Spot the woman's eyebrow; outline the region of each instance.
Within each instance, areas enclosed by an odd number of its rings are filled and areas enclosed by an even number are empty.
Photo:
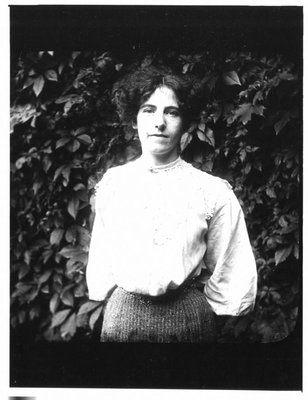
[[[143,104],[140,107],[140,109],[147,107],[151,107],[156,109],[157,107],[157,106],[147,103]],[[163,108],[166,109],[173,109],[180,110],[180,107],[174,105],[170,105]]]
[[[140,109],[147,107],[158,108],[156,106],[148,103],[144,103],[146,104],[142,104],[140,107]]]
[[[165,109],[173,109],[180,110],[180,107],[172,105],[168,106],[166,106]]]

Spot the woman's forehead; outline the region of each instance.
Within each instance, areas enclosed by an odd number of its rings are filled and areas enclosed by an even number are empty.
[[[170,88],[166,86],[161,86],[155,89],[155,90],[142,105],[145,104],[161,105],[161,104],[179,107],[179,103],[176,95],[174,91]]]

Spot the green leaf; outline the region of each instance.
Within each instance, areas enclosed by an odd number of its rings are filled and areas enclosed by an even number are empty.
[[[33,84],[35,79],[33,78],[28,78],[24,84],[22,89],[24,90],[26,88],[32,85]]]
[[[21,264],[21,266],[18,273],[18,279],[20,280],[24,278],[28,273],[30,270],[30,265],[25,264]]]
[[[202,153],[196,153],[195,155],[194,153],[193,160],[197,163],[202,163],[203,161],[203,157]]]
[[[73,188],[74,191],[85,190],[86,188],[84,184],[80,183],[76,184]]]
[[[32,320],[37,317],[39,317],[40,313],[40,308],[39,306],[35,306],[32,308],[31,309],[29,313],[30,319]]]
[[[45,82],[44,76],[40,75],[35,79],[33,86],[33,90],[36,96],[37,98],[43,89]]]
[[[60,311],[53,315],[52,319],[51,328],[54,328],[62,324],[67,318],[70,314],[71,313],[71,309],[66,309],[61,311]]]
[[[77,140],[75,139],[69,143],[66,147],[70,152],[76,152],[80,147],[80,142]]]
[[[71,101],[66,102],[64,106],[64,114],[66,115],[74,104],[75,104],[75,102],[70,100]]]
[[[74,290],[74,297],[78,298],[83,297],[86,295],[86,286],[84,282],[81,282]]]
[[[57,181],[56,180],[60,175],[62,172],[62,170],[66,167],[62,165],[63,166],[58,167],[56,171],[55,172],[53,179],[53,181]]]
[[[275,123],[274,127],[276,135],[278,135],[280,131],[284,128],[289,121],[290,119],[290,113],[286,113],[277,123]]]
[[[276,198],[277,197],[275,192],[273,188],[267,188],[266,191],[266,195],[267,193],[268,197],[272,198]]]
[[[62,256],[66,258],[71,258],[74,253],[75,251],[76,253],[76,248],[72,246],[67,246],[63,248],[62,249],[62,250],[58,253]]]
[[[23,156],[18,159],[17,160],[15,163],[17,169],[21,169],[23,166],[28,160],[28,158],[27,158]]]
[[[16,292],[14,292],[13,296],[23,295],[29,291],[33,288],[33,284],[25,282],[18,282],[15,286],[16,288]]]
[[[214,103],[212,112],[211,112],[210,116],[212,119],[214,123],[216,123],[218,119],[219,119],[222,114],[222,108],[220,104]]]
[[[47,283],[46,285],[45,285],[40,289],[42,293],[49,294],[50,293],[49,286]]]
[[[49,308],[52,314],[54,314],[56,311],[58,307],[60,302],[60,298],[59,294],[55,293],[52,297],[49,304]]]
[[[53,81],[57,81],[58,80],[56,71],[52,69],[50,69],[45,72],[45,77],[49,80]]]
[[[53,245],[59,245],[59,244],[62,239],[64,232],[64,230],[60,228],[54,230],[53,231],[50,236],[50,244]]]
[[[67,242],[72,243],[76,238],[77,231],[76,230],[75,226],[72,226],[67,229],[65,234],[65,238]]]
[[[245,161],[247,153],[246,154],[246,149],[241,149],[239,153],[240,153],[240,156],[239,156],[242,163]]]
[[[258,90],[254,96],[252,103],[255,105],[258,101],[262,101],[264,99],[263,94],[263,93],[260,89],[259,92]]]
[[[88,195],[89,195],[88,191],[84,190],[79,190],[78,192],[77,190],[75,195],[78,199],[83,201],[87,203],[88,201]]]
[[[62,169],[61,173],[64,179],[63,181],[63,185],[66,186],[68,185],[71,169],[71,166],[67,166]]]
[[[202,132],[202,131],[198,129],[197,131],[197,135],[200,141],[201,141],[205,142],[206,140],[204,132]]]
[[[35,181],[33,184],[33,188],[32,186],[34,194],[36,196],[40,187],[42,186],[43,182],[44,181]]]
[[[251,116],[253,112],[253,108],[251,103],[243,103],[245,104],[241,104],[239,107],[235,112],[235,118],[240,118],[241,122],[242,120],[243,125],[245,125],[251,120]]]
[[[191,66],[191,64],[189,63],[185,63],[182,68],[182,73],[185,74],[188,72]]]
[[[180,142],[181,151],[183,152],[186,147],[188,146],[192,139],[192,134],[189,132],[185,132],[182,136]]]
[[[53,270],[47,270],[44,274],[39,277],[38,282],[40,285],[46,282],[49,278],[53,272]]]
[[[36,74],[35,70],[32,68],[31,68],[28,74],[30,76],[35,76]]]
[[[80,308],[78,312],[78,315],[80,315],[84,314],[89,313],[89,312],[94,310],[101,305],[101,302],[93,301],[87,301],[87,302],[83,304]]]
[[[20,310],[22,311],[19,311],[18,316],[19,323],[22,324],[24,323],[26,315],[24,310]]]
[[[253,113],[258,115],[263,116],[264,114],[265,107],[262,105],[254,105],[253,108]]]
[[[70,215],[71,215],[75,220],[79,209],[80,200],[76,197],[73,197],[69,202],[67,209]]]
[[[212,129],[208,128],[207,127],[205,134],[205,140],[210,146],[215,147],[215,142],[214,133]]]
[[[275,262],[276,266],[284,261],[288,258],[292,251],[293,246],[291,245],[287,247],[285,247],[280,249],[275,252]]]
[[[79,262],[84,264],[87,259],[87,251],[84,250],[79,247],[67,246],[57,253],[73,262]]]
[[[71,56],[74,61],[81,53],[80,51],[73,51]]]
[[[47,249],[49,250],[44,251],[42,254],[43,263],[46,264],[46,263],[50,258],[53,254],[55,252],[51,249]]]
[[[31,260],[31,252],[28,250],[27,249],[24,253],[24,261],[27,262],[25,263],[29,265]]]
[[[71,292],[67,290],[68,291],[66,291],[61,295],[61,299],[64,304],[70,307],[73,307],[74,303],[74,298]]]
[[[65,145],[69,142],[71,141],[71,137],[66,137],[62,138],[58,140],[57,139],[56,145],[56,149],[57,149],[64,146]]]
[[[90,237],[91,237],[89,232],[86,228],[79,226],[77,226],[78,236],[78,242],[81,247],[84,248],[88,246],[90,242]]]
[[[84,144],[91,144],[92,142],[92,140],[90,136],[85,134],[81,135],[77,137],[80,142]]]
[[[91,330],[95,329],[94,328],[94,326],[98,319],[102,311],[103,305],[102,305],[96,309],[91,315],[89,321],[89,325]]]
[[[241,85],[240,79],[235,71],[229,71],[231,72],[224,73],[222,79],[223,77],[223,82],[227,85]]]
[[[66,340],[69,340],[75,335],[77,326],[76,325],[76,315],[74,312],[63,324],[60,329],[61,333],[61,337]]]
[[[206,126],[204,122],[200,122],[198,125],[198,130],[204,133],[206,128]]]
[[[66,95],[64,95],[59,97],[59,98],[55,100],[55,104],[60,104],[65,103],[69,101],[75,99],[73,98],[79,97],[78,95],[70,94]]]
[[[74,136],[78,136],[88,133],[89,129],[89,127],[85,126],[81,126],[83,127],[80,127],[74,131],[72,132]]]
[[[247,163],[244,169],[244,170],[245,175],[248,175],[251,170],[252,166],[252,165],[251,163]]]

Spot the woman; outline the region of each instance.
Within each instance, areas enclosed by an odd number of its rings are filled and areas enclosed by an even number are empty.
[[[98,186],[96,198],[96,214],[92,234],[87,271],[87,281],[90,299],[101,301],[107,299],[101,337],[101,341],[202,342],[216,341],[215,320],[214,315],[242,315],[253,309],[256,293],[256,268],[241,208],[229,184],[223,180],[196,169],[179,157],[179,146],[182,135],[188,127],[195,112],[196,94],[188,80],[154,68],[144,70],[139,70],[127,76],[115,87],[114,94],[122,120],[137,130],[141,142],[142,154],[140,158],[123,166],[114,167],[107,171]],[[202,292],[199,287],[205,285]]]

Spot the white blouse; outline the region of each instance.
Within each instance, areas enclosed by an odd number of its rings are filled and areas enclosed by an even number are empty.
[[[242,210],[228,182],[198,170],[180,158],[168,165],[149,167],[141,156],[139,159],[122,166],[109,169],[98,184],[95,203],[96,214],[93,227],[86,275],[90,299],[100,301],[108,298],[117,285],[131,292],[155,296],[176,288],[188,279],[194,278],[204,283],[204,292],[210,305],[217,315],[241,315],[253,310],[256,295],[257,277],[256,266],[249,239]]]

